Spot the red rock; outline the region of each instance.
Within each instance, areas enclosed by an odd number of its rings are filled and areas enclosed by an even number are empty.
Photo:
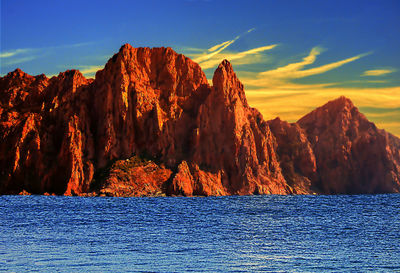
[[[25,195],[23,196],[32,195],[30,193],[24,190],[20,192],[19,195]]]
[[[198,195],[265,194],[271,193],[282,194],[320,192],[325,193],[348,192],[398,192],[399,168],[399,139],[370,124],[345,98],[316,110],[299,121],[297,125],[276,121],[266,122],[257,110],[249,107],[241,84],[228,61],[223,61],[216,70],[211,88],[199,65],[169,48],[135,48],[125,44],[96,75],[95,80],[86,80],[79,71],[69,70],[49,79],[42,75],[34,77],[19,70],[10,73],[0,79],[0,194],[16,194],[22,192],[91,196],[96,195],[127,196],[157,195],[162,194],[191,196]],[[98,178],[102,170],[112,162],[124,162],[132,157],[153,159],[153,161],[123,169],[117,166],[109,172],[107,177]],[[340,182],[331,177],[344,175],[344,180]]]
[[[195,182],[190,170],[186,161],[184,161],[178,166],[178,170],[173,179],[171,184],[169,186],[168,193],[170,194],[188,196],[193,196],[193,190]]]
[[[304,131],[297,123],[290,124],[277,118],[268,122],[270,128],[277,141],[277,146],[276,148],[279,158],[280,165],[285,178],[290,187],[293,187],[294,193],[301,194],[313,193],[312,183],[315,183],[317,179],[317,169],[315,155]]]
[[[156,164],[154,162],[145,160],[143,161],[137,157],[133,157],[128,159],[116,161],[111,167],[103,181],[100,179],[100,186],[97,190],[99,195],[112,196],[156,196],[163,195],[167,186],[166,183],[170,178],[172,171]]]
[[[367,120],[365,116],[359,112],[350,100],[343,96],[326,104],[300,119],[297,123],[305,130],[311,144],[316,158],[319,180],[316,184],[320,191],[327,194],[346,193],[373,193],[400,192],[400,140],[387,132],[377,129],[375,125]]]
[[[196,131],[198,135],[193,161],[206,170],[216,173],[220,172],[220,182],[216,183],[228,194],[264,194],[268,193],[285,194],[292,192],[286,184],[276,157],[274,147],[274,139],[267,124],[258,111],[249,107],[244,94],[243,86],[237,78],[230,63],[224,60],[214,73],[212,89],[204,104],[200,106]]]

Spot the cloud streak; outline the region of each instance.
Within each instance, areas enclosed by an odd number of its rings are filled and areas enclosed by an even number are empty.
[[[299,89],[335,85],[335,83],[331,83],[307,85],[297,84],[291,83],[291,80],[307,77],[324,73],[342,66],[348,63],[353,62],[372,53],[367,53],[361,54],[348,58],[313,68],[307,69],[303,68],[316,62],[317,56],[322,53],[322,49],[318,47],[314,47],[307,56],[302,59],[301,61],[288,64],[274,69],[261,72],[247,73],[247,75],[241,78],[244,84],[253,87],[277,87],[280,89]]]
[[[288,65],[271,70],[262,72],[258,75],[263,76],[267,76],[277,78],[291,79],[300,78],[306,77],[318,74],[324,73],[359,59],[372,53],[359,54],[359,55],[328,64],[305,70],[301,70],[307,65],[313,64],[316,60],[318,55],[321,54],[321,49],[315,46],[311,51],[308,56],[304,57],[302,61],[300,62],[289,64]]]
[[[244,51],[237,52],[233,51],[229,51],[226,49],[230,46],[243,36],[248,34],[255,30],[255,27],[242,34],[237,36],[233,39],[217,44],[207,49],[189,48],[184,48],[185,51],[193,52],[187,54],[205,70],[212,68],[214,68],[225,59],[232,61],[234,65],[238,65],[249,64],[259,62],[263,59],[261,53],[275,48],[278,44],[267,45],[259,47]]]
[[[104,67],[104,65],[99,65],[101,66],[94,65],[90,66],[84,65],[86,66],[78,66],[80,72],[86,77],[94,77],[97,71],[103,69]]]
[[[377,69],[375,70],[368,70],[364,72],[361,76],[381,76],[386,75],[392,73],[396,71],[395,69]]]
[[[203,61],[209,60],[216,55],[235,42],[241,36],[237,36],[235,39],[224,42],[220,44],[214,46],[208,49],[209,50],[207,51],[212,53],[205,54],[198,57],[193,60],[194,61],[200,64],[200,66]]]
[[[55,46],[36,48],[25,48],[13,49],[6,51],[0,53],[0,59],[4,59],[2,61],[1,66],[9,66],[17,64],[31,61],[47,54],[49,50],[59,49],[66,48],[75,48],[85,46],[92,44],[92,42],[82,42],[84,43],[79,43]]]
[[[24,54],[29,52],[33,50],[29,48],[22,48],[20,49],[16,49],[0,53],[0,58],[9,58],[20,54]]]
[[[39,57],[35,55],[31,55],[31,56],[22,57],[18,58],[13,58],[9,60],[5,61],[2,62],[2,66],[9,66],[21,63],[25,63],[33,60]]]
[[[261,59],[258,54],[262,52],[270,50],[276,47],[278,45],[277,44],[269,45],[256,48],[245,51],[239,52],[233,52],[229,51],[224,53],[220,53],[205,61],[198,63],[204,69],[209,69],[215,67],[225,59],[228,60],[236,65],[240,65],[254,63],[259,62]]]

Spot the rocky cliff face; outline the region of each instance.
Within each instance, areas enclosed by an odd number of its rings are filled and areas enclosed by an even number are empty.
[[[1,79],[1,127],[5,134],[2,141],[1,176],[1,193],[17,193],[24,190],[32,193],[85,194],[95,189],[92,185],[97,172],[114,161],[128,159],[134,155],[149,158],[165,166],[162,177],[163,183],[155,183],[156,175],[151,178],[135,177],[140,168],[128,171],[130,189],[125,195],[145,195],[161,191],[168,194],[199,195],[214,195],[268,193],[291,193],[291,188],[287,187],[275,155],[273,135],[259,113],[248,106],[242,86],[229,63],[225,61],[218,67],[213,80],[214,86],[210,87],[204,74],[197,64],[168,48],[134,48],[126,44],[108,62],[103,70],[98,72],[94,81],[87,80],[77,71],[68,71],[50,79],[43,76],[32,77],[19,70],[10,73]],[[117,179],[119,171],[112,169],[109,177],[103,179],[104,187],[97,187],[98,191],[112,195],[124,195],[121,189],[124,182]],[[152,191],[142,191],[136,187],[148,178],[153,187]]]
[[[317,185],[322,192],[330,194],[343,193],[369,193],[400,192],[400,180],[399,139],[384,131],[377,129],[375,125],[367,120],[365,116],[359,112],[350,100],[343,96],[326,104],[300,119],[298,123],[307,134],[317,160],[318,174],[319,178]]]
[[[269,126],[275,137],[277,142],[276,150],[279,156],[280,165],[287,182],[294,190],[298,194],[305,194],[310,193],[316,190],[314,185],[317,181],[317,165],[315,156],[311,145],[304,130],[297,123],[290,124],[277,118],[268,122]]]
[[[330,103],[304,117],[296,125],[277,120],[265,122],[259,112],[248,105],[242,85],[236,76],[229,62],[223,61],[214,73],[213,86],[208,85],[205,75],[197,64],[169,48],[134,48],[126,44],[107,63],[104,69],[97,72],[95,80],[86,80],[79,71],[70,70],[50,79],[43,75],[33,77],[17,69],[0,79],[0,128],[2,132],[0,146],[0,194],[26,193],[43,194],[132,196],[153,195],[201,195],[322,193],[363,192],[388,192],[399,191],[400,140],[369,123],[346,98]]]
[[[302,190],[326,194],[347,194],[400,192],[400,152],[399,139],[384,131],[377,129],[375,125],[367,120],[365,116],[359,112],[350,100],[343,96],[315,110],[302,118],[296,123],[292,124],[276,119],[269,122],[270,127],[278,142],[277,152],[280,158],[280,162],[285,178],[292,187],[301,192]]]

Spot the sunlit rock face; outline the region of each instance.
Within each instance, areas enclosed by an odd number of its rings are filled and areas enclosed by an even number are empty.
[[[400,140],[385,131],[377,129],[375,125],[367,120],[365,116],[359,112],[350,100],[344,97],[340,97],[311,112],[302,118],[296,123],[290,124],[278,118],[269,122],[270,127],[278,143],[277,150],[284,176],[289,185],[298,193],[307,192],[315,192],[325,194],[347,194],[400,192]]]
[[[45,194],[129,196],[164,195],[202,195],[322,193],[399,192],[400,139],[374,127],[346,98],[341,98],[314,111],[293,125],[278,119],[266,122],[258,111],[248,106],[243,86],[236,76],[230,63],[225,60],[216,68],[211,87],[198,64],[168,48],[134,48],[126,44],[108,61],[103,70],[98,71],[94,80],[85,78],[79,71],[69,70],[49,79],[43,75],[33,77],[17,69],[0,79],[0,194]]]
[[[317,181],[317,165],[315,156],[311,145],[304,130],[297,123],[291,124],[278,118],[269,121],[268,124],[277,142],[276,150],[279,157],[280,165],[286,181],[293,189],[296,194],[307,194],[319,189],[313,187]]]
[[[400,192],[400,140],[394,136],[382,130],[376,128],[374,124],[368,121],[364,115],[360,113],[350,100],[343,96],[315,110],[302,118],[297,122],[306,133],[313,149],[317,163],[318,180],[315,184],[321,192],[330,194],[343,193],[369,193]]]

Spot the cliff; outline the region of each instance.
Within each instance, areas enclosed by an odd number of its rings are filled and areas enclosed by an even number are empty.
[[[303,117],[296,123],[292,124],[276,119],[269,122],[270,127],[278,142],[278,152],[285,177],[289,184],[296,188],[304,189],[325,194],[347,194],[400,192],[400,140],[394,136],[378,128],[372,123],[368,121],[364,115],[360,113],[350,100],[343,96],[320,107]]]
[[[258,111],[248,106],[243,86],[236,76],[230,63],[224,60],[215,71],[211,87],[198,64],[168,48],[134,48],[127,44],[123,46],[96,75],[95,80],[86,80],[79,71],[69,70],[49,79],[43,75],[33,77],[17,69],[0,79],[0,128],[2,133],[0,148],[0,194],[17,194],[21,192],[35,194],[133,196],[154,195],[200,195],[333,193],[400,192],[400,139],[374,127],[346,98],[341,98],[314,111],[293,125],[278,119],[266,122]]]

